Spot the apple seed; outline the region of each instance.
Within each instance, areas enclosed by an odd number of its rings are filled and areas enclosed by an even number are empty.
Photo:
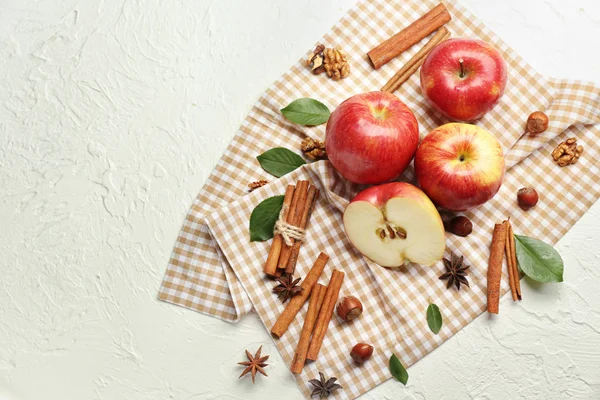
[[[395,232],[397,237],[398,237],[401,239],[405,239],[407,238],[407,234],[405,230],[403,228],[397,227]]]
[[[389,233],[390,239],[395,239],[395,233],[394,231],[389,224],[386,224],[387,229]]]

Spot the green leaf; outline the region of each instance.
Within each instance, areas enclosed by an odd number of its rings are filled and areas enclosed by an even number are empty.
[[[295,153],[283,147],[277,147],[269,150],[258,156],[257,159],[264,170],[277,177],[280,177],[296,169],[302,165],[306,164],[302,157]]]
[[[392,376],[405,385],[406,385],[409,376],[408,373],[400,361],[394,353],[389,360],[389,368]]]
[[[262,241],[267,240],[273,237],[273,230],[283,204],[284,196],[280,195],[268,198],[264,200],[254,208],[251,214],[249,226],[250,238],[251,241]]]
[[[329,119],[330,111],[326,105],[316,100],[309,98],[301,98],[291,102],[290,104],[281,110],[281,111],[285,118],[292,122],[302,125],[311,126],[323,124]]]
[[[533,280],[540,282],[562,282],[564,268],[563,261],[559,253],[551,246],[539,240],[530,237],[518,235],[514,235],[516,246],[516,254],[519,266],[522,271]]]
[[[429,327],[433,333],[438,334],[441,328],[443,323],[441,314],[437,305],[432,303],[428,307],[426,312],[427,320]]]

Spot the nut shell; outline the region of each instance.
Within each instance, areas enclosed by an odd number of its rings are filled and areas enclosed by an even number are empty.
[[[355,362],[361,364],[370,358],[373,352],[374,348],[373,346],[365,343],[357,343],[352,349],[350,355]]]
[[[469,235],[472,231],[473,225],[470,219],[465,216],[457,216],[445,224],[445,228],[447,231],[459,236],[465,237]]]
[[[309,56],[306,63],[310,68],[313,74],[319,74],[325,71],[323,64],[324,60],[324,54],[325,46],[321,44],[318,44],[313,52]]]
[[[337,313],[340,318],[345,321],[350,321],[362,314],[363,308],[362,304],[359,299],[353,296],[345,296],[338,304],[336,310]]]
[[[549,120],[548,116],[544,113],[540,111],[536,111],[531,114],[528,118],[527,123],[527,131],[532,134],[538,134],[544,132],[548,127]]]
[[[526,211],[535,206],[538,202],[539,198],[538,194],[536,190],[530,187],[525,187],[518,190],[517,195],[517,201],[520,208]]]

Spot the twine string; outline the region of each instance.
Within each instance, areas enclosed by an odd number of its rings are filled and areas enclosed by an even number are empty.
[[[305,230],[293,225],[286,222],[284,216],[288,210],[288,206],[283,206],[281,210],[277,221],[274,228],[274,235],[280,234],[284,241],[287,246],[291,246],[294,244],[293,240],[300,241],[300,242],[304,240]]]

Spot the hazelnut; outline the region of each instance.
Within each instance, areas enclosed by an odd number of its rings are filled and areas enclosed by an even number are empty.
[[[547,115],[540,111],[536,111],[531,114],[528,118],[526,127],[528,132],[535,135],[544,132],[548,127],[549,120]]]
[[[370,358],[373,352],[374,346],[364,343],[357,343],[352,349],[350,355],[355,362],[359,364],[363,363]]]
[[[518,190],[517,194],[517,198],[518,204],[523,210],[527,210],[533,207],[537,204],[539,198],[538,194],[536,190],[530,187],[525,187]]]
[[[473,225],[469,218],[465,216],[456,216],[449,221],[444,224],[447,231],[459,236],[465,237],[469,235],[472,231]]]
[[[336,310],[338,315],[341,319],[345,321],[349,321],[357,317],[362,313],[363,309],[362,305],[359,299],[353,296],[346,296],[339,302]]]

